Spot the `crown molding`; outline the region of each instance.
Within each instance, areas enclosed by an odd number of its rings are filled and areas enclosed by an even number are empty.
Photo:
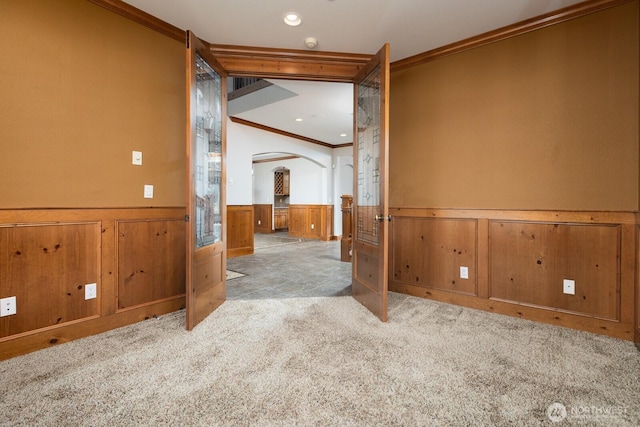
[[[475,36],[419,54],[391,63],[391,72],[395,72],[441,58],[485,45],[503,40],[587,15],[636,0],[589,0],[580,3],[510,25]]]
[[[151,29],[180,42],[185,44],[186,36],[186,31],[180,29],[154,16],[132,6],[120,0],[88,0],[88,1],[111,11],[135,22]]]
[[[250,121],[235,117],[229,117],[230,120],[235,123],[251,127],[268,132],[292,138],[300,140],[329,148],[337,148],[348,147],[353,145],[353,143],[349,143],[333,145],[325,142],[292,133],[288,132],[278,129],[263,125]]]

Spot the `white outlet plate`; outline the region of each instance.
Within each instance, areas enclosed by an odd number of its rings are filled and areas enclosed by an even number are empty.
[[[153,185],[144,185],[144,198],[153,198],[153,196],[154,190]]]
[[[315,225],[313,224],[311,224],[311,229],[314,229],[315,227]]]
[[[464,266],[460,266],[460,278],[463,279],[467,279],[469,278],[469,274],[468,267]]]
[[[258,225],[261,225],[261,220],[258,220]]]
[[[96,283],[92,283],[90,284],[86,284],[85,287],[85,300],[93,299],[97,298],[97,285]]]
[[[132,151],[132,164],[135,165],[142,165],[142,152],[138,151]]]
[[[563,293],[566,294],[575,295],[575,281],[573,280],[567,279],[563,279]]]
[[[0,299],[0,317],[8,316],[11,315],[15,315],[17,312],[16,296],[9,297]]]

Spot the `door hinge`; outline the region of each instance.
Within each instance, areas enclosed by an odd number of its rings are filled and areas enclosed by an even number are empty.
[[[185,215],[184,217],[184,221],[188,223],[190,219],[189,215]]]

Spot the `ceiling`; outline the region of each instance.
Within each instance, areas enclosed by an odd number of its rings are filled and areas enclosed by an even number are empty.
[[[315,37],[319,43],[314,50],[322,51],[373,54],[386,42],[390,43],[391,61],[396,61],[581,2],[580,0],[298,0],[123,0],[131,5],[184,30],[190,29],[199,37],[210,43],[262,47],[294,49],[306,49],[304,42],[306,37]],[[335,145],[352,141],[352,91],[351,84],[270,80],[275,84],[296,94],[274,103],[239,113],[240,118]],[[292,10],[302,15],[302,24],[297,27],[286,26],[283,20],[284,15]],[[303,118],[303,122],[296,122],[294,118]],[[340,133],[347,133],[347,137],[340,137]]]

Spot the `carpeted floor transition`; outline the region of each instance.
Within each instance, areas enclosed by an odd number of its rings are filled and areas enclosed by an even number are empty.
[[[203,426],[340,425],[366,426],[413,425],[551,425],[553,420],[565,425],[640,425],[640,352],[629,342],[393,293],[389,295],[389,323],[381,323],[351,297],[229,300],[191,332],[184,331],[184,312],[179,312],[27,355],[0,362],[0,425],[83,426],[175,425]]]

